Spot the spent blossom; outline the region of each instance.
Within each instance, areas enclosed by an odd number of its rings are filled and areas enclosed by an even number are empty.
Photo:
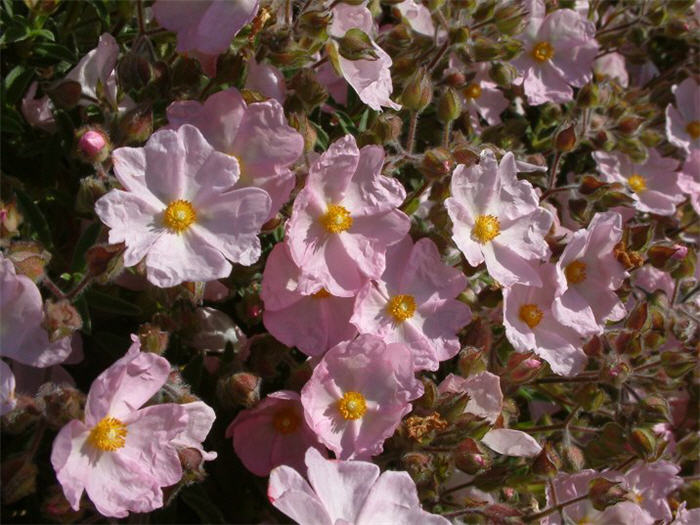
[[[114,173],[125,190],[113,189],[95,203],[96,213],[109,228],[109,243],[125,242],[124,266],[134,266],[145,257],[147,278],[153,285],[170,288],[184,281],[208,281],[228,276],[232,268],[230,261],[250,266],[260,256],[260,242],[256,235],[269,214],[270,198],[266,192],[257,188],[233,188],[240,176],[239,164],[235,158],[214,150],[195,126],[183,125],[177,130],[162,130],[154,133],[143,148],[124,147],[113,151]]]

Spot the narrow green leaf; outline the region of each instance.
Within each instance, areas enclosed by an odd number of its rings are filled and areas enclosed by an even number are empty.
[[[85,256],[88,249],[95,244],[100,233],[102,224],[98,221],[93,223],[84,231],[76,245],[71,265],[71,272],[82,272],[85,268],[86,264],[86,260]]]
[[[24,215],[36,233],[41,243],[50,251],[53,247],[50,230],[46,219],[40,208],[32,199],[29,195],[19,188],[15,188],[15,193]]]
[[[141,309],[133,303],[127,301],[106,293],[100,292],[94,289],[89,289],[84,294],[90,307],[102,311],[119,315],[132,316],[137,316],[141,314]]]

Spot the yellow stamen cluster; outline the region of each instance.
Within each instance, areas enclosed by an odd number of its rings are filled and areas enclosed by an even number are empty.
[[[347,230],[353,225],[353,220],[347,209],[340,205],[333,204],[329,204],[326,213],[320,217],[320,222],[327,231],[331,233],[339,233]]]
[[[293,407],[286,407],[278,410],[273,416],[273,425],[275,430],[280,434],[286,435],[295,432],[299,426],[301,421],[299,414]]]
[[[324,288],[322,288],[317,292],[313,294],[312,293],[312,297],[316,299],[321,299],[326,298],[331,296],[331,294]]]
[[[110,417],[104,417],[101,421],[96,424],[91,430],[87,440],[89,444],[98,449],[104,451],[114,451],[124,447],[127,434],[127,429],[126,425],[116,418]]]
[[[338,402],[338,409],[344,419],[349,420],[353,420],[361,418],[366,413],[366,402],[364,397],[361,393],[354,391],[347,391]]]
[[[582,261],[576,260],[567,265],[564,271],[566,277],[569,284],[577,284],[583,282],[586,278],[586,264]]]
[[[534,304],[525,304],[520,307],[519,316],[520,320],[527,324],[530,329],[534,329],[540,322],[543,316],[543,312]]]
[[[474,82],[469,84],[464,88],[463,93],[466,98],[473,99],[477,99],[481,96],[482,92],[482,88],[478,82]]]
[[[472,235],[478,243],[484,244],[492,240],[500,234],[500,223],[497,217],[490,215],[479,215],[476,219],[472,231]]]
[[[690,135],[693,140],[700,138],[700,121],[692,121],[687,124],[686,128],[686,132]]]
[[[396,322],[402,322],[413,317],[416,309],[416,305],[414,297],[410,295],[401,294],[392,297],[387,305],[387,312],[393,317]]]
[[[164,213],[163,220],[164,225],[172,231],[176,233],[180,233],[187,229],[196,219],[196,213],[192,205],[189,201],[180,199],[172,202],[168,205]]]
[[[640,193],[647,189],[646,179],[642,176],[638,174],[632,174],[628,179],[628,184],[631,190],[636,193]]]
[[[539,62],[544,62],[553,58],[554,54],[554,49],[552,45],[547,41],[543,41],[536,44],[532,51],[532,55],[535,60]]]

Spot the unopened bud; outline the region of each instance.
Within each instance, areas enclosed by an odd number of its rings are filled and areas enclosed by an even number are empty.
[[[358,28],[351,28],[346,32],[344,36],[337,39],[338,45],[338,51],[341,56],[349,60],[377,60],[378,56],[373,43],[368,35]]]
[[[537,376],[543,367],[543,363],[531,353],[519,353],[515,352],[509,356],[504,377],[511,383],[517,384],[529,382]]]
[[[532,468],[534,472],[542,476],[551,477],[555,476],[561,468],[562,464],[561,459],[550,443],[546,442],[543,447],[542,450],[535,459]]]
[[[483,36],[478,36],[473,41],[471,48],[472,55],[475,62],[491,61],[500,57],[502,50],[502,46],[496,41]]]
[[[73,419],[83,419],[83,408],[85,404],[86,398],[85,394],[70,386],[64,385],[56,385],[52,383],[46,383],[40,387],[37,398],[43,400],[44,408],[43,412],[46,420],[50,427],[57,430],[61,428]]]
[[[70,336],[82,327],[82,318],[74,306],[67,300],[63,299],[57,301],[47,300],[44,305],[45,316],[42,323],[48,334],[49,340],[52,342]]]
[[[466,377],[480,373],[486,369],[486,364],[483,351],[478,348],[470,346],[461,350],[458,358],[457,367],[461,376]]]
[[[441,397],[437,408],[441,416],[445,419],[450,422],[461,416],[464,412],[470,396],[466,393],[459,393],[449,392],[451,393],[445,394]]]
[[[462,106],[460,98],[457,92],[453,88],[448,88],[443,93],[438,103],[437,114],[439,120],[444,123],[452,122],[458,118],[462,111]]]
[[[413,479],[416,485],[420,486],[432,481],[434,468],[432,458],[432,456],[423,452],[409,452],[402,455],[401,462],[403,467]]]
[[[587,108],[593,107],[597,105],[599,101],[599,89],[597,84],[593,83],[588,83],[583,86],[580,90],[577,96],[577,101],[579,106]]]
[[[499,61],[497,62],[493,62],[489,71],[489,77],[501,87],[507,87],[511,85],[513,81],[517,76],[517,72],[514,67],[509,64]]]
[[[328,97],[328,93],[323,85],[319,82],[313,69],[301,69],[290,81],[288,85],[289,89],[293,89],[296,95],[302,103],[308,114],[316,107],[324,103]]]
[[[377,136],[383,145],[384,144],[395,142],[399,138],[402,128],[402,122],[399,116],[388,113],[381,113],[372,125],[371,129]]]
[[[652,458],[656,450],[657,441],[654,434],[651,430],[644,428],[637,428],[631,431],[629,441],[634,450],[641,458],[648,459]]]
[[[137,107],[123,114],[119,121],[119,130],[124,142],[129,144],[143,142],[149,138],[153,130],[153,114],[150,108],[139,108]]]
[[[416,112],[420,112],[428,106],[432,100],[433,90],[433,86],[428,72],[424,68],[420,68],[406,85],[401,95],[401,103],[407,108]]]
[[[103,162],[109,155],[111,150],[111,146],[105,133],[97,129],[86,129],[78,132],[78,157],[88,163],[96,163]]]
[[[86,258],[88,270],[98,283],[105,284],[118,277],[123,272],[123,254],[125,250],[125,245],[122,243],[114,245],[102,244],[93,246],[86,251]]]
[[[249,408],[255,405],[260,399],[260,390],[262,381],[260,377],[254,374],[247,372],[238,372],[228,377],[222,378],[217,384],[217,396],[221,403],[228,407],[242,406]]]
[[[593,507],[597,510],[601,511],[610,506],[625,500],[627,495],[627,491],[621,487],[620,482],[611,481],[601,477],[597,477],[589,482],[589,499]]]
[[[7,239],[17,236],[19,233],[19,227],[23,221],[23,217],[17,207],[15,200],[7,203],[0,202],[0,238]]]
[[[674,379],[678,379],[693,370],[696,363],[692,356],[681,352],[664,351],[661,355],[661,362],[665,372],[670,377]]]
[[[449,151],[443,148],[434,148],[427,151],[424,155],[418,170],[429,180],[438,180],[449,174],[452,170],[454,163]]]
[[[554,145],[557,150],[564,153],[569,152],[574,150],[576,146],[577,140],[575,129],[575,126],[572,124],[567,127],[559,131],[556,135],[554,141]]]
[[[496,28],[504,35],[514,35],[520,33],[522,30],[525,19],[522,10],[518,4],[507,4],[496,9],[494,16]]]
[[[467,474],[472,475],[476,475],[489,469],[493,463],[490,453],[478,442],[470,438],[466,438],[456,447],[453,456],[456,467]]]
[[[94,210],[94,205],[97,200],[108,192],[109,189],[105,178],[96,176],[88,176],[80,179],[75,205],[76,211],[83,213],[92,213]]]
[[[627,381],[632,371],[630,365],[625,361],[620,360],[612,363],[607,363],[601,370],[600,379],[619,388]]]
[[[420,398],[414,402],[415,406],[428,410],[433,410],[439,397],[438,386],[429,378],[424,376],[419,379],[423,382],[424,392]]]
[[[143,323],[138,330],[138,335],[141,345],[142,351],[162,355],[168,347],[169,337],[169,333],[165,331],[161,330],[159,326],[148,323]]]

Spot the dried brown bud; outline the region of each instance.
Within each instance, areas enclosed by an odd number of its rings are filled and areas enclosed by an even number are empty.
[[[620,486],[620,482],[611,481],[601,477],[597,477],[589,482],[589,499],[593,507],[597,510],[601,511],[610,506],[625,500],[628,492]]]
[[[153,353],[160,355],[167,349],[169,340],[169,333],[160,329],[159,325],[154,325],[150,323],[143,323],[138,330],[138,335],[141,345],[142,351]]]
[[[454,165],[454,162],[448,150],[440,147],[428,150],[424,155],[418,170],[429,180],[438,180],[450,174]]]
[[[559,131],[556,135],[554,141],[554,145],[557,150],[564,153],[572,151],[576,148],[577,140],[575,129],[575,125],[571,124]]]
[[[52,383],[46,383],[40,387],[37,398],[42,400],[44,405],[44,415],[47,422],[52,429],[60,429],[69,422],[74,419],[82,419],[86,397],[84,393],[68,385],[56,385]]]
[[[17,273],[25,275],[35,282],[39,282],[44,276],[44,270],[51,258],[51,254],[42,247],[39,243],[32,241],[19,241],[11,244],[6,256],[14,263]]]
[[[543,447],[542,450],[535,459],[532,468],[534,472],[540,475],[548,477],[552,477],[557,474],[562,465],[561,459],[550,442],[546,442]]]
[[[87,264],[89,273],[95,278],[98,283],[104,284],[116,278],[123,270],[123,255],[125,248],[124,243],[113,245],[106,244],[102,245],[96,245],[88,249],[86,253]]]
[[[217,396],[221,403],[228,407],[243,406],[247,408],[254,406],[260,399],[260,390],[262,381],[260,377],[254,374],[247,372],[239,372],[221,379],[217,384]]]
[[[456,467],[467,474],[474,475],[489,469],[493,462],[491,455],[480,443],[470,438],[466,438],[456,447],[453,456]]]
[[[60,300],[56,301],[48,300],[44,304],[44,309],[45,315],[42,324],[47,331],[49,339],[52,342],[71,335],[82,327],[82,318],[74,306],[67,300]]]
[[[446,429],[449,425],[447,421],[441,418],[437,411],[425,417],[415,415],[407,417],[404,423],[408,436],[415,441],[421,443],[428,443],[434,438],[435,434]]]

